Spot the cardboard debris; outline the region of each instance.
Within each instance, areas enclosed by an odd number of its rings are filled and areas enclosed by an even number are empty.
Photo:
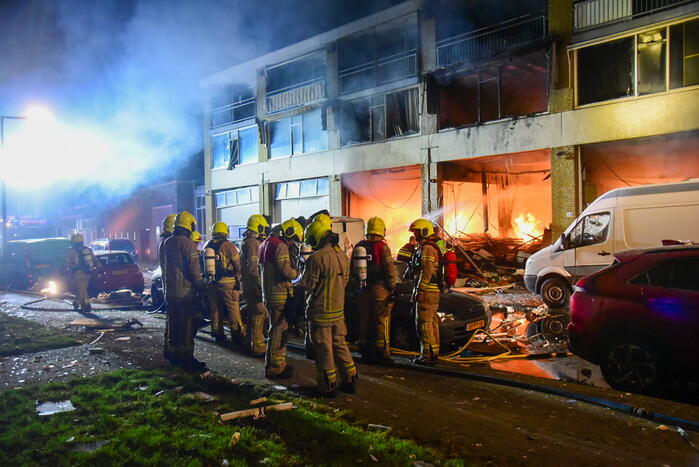
[[[72,411],[77,410],[69,399],[64,401],[50,401],[44,402],[40,404],[37,402],[36,410],[39,416],[47,416],[52,415],[58,413]]]
[[[252,417],[255,419],[265,418],[267,412],[276,411],[285,411],[293,409],[293,403],[290,402],[273,405],[253,408],[226,413],[220,415],[220,420],[223,422],[229,421],[234,419]]]

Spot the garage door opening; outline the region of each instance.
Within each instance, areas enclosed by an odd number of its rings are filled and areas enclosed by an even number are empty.
[[[613,189],[638,185],[675,182],[683,181],[699,177],[699,131],[678,134],[586,145],[581,147],[581,164],[583,187],[583,204],[587,205],[599,196]]]
[[[445,163],[443,169],[443,201],[445,229],[454,237],[468,239],[487,237],[520,239],[525,242],[534,241],[550,241],[550,227],[552,216],[550,150],[521,153],[475,158]]]
[[[421,216],[421,171],[419,165],[379,171],[360,172],[344,175],[342,179],[344,192],[344,214],[353,217],[358,217],[367,220],[372,217],[379,216],[386,222],[387,230],[386,240],[394,254],[403,245],[409,240],[411,234],[407,230],[412,221]]]

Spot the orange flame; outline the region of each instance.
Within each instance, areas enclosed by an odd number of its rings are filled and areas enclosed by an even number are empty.
[[[514,219],[515,229],[514,227],[515,236],[529,241],[532,238],[540,237],[543,233],[543,228],[539,225],[542,223],[530,213],[520,215]]]

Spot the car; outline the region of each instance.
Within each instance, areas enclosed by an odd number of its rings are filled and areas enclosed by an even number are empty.
[[[124,251],[128,252],[134,260],[138,260],[138,256],[136,248],[134,244],[131,240],[123,238],[119,238],[117,239],[99,239],[92,241],[89,245],[94,252],[103,251]]]
[[[164,290],[162,278],[162,270],[159,265],[153,272],[151,278],[151,295],[152,305],[153,309],[158,309],[165,304],[164,296]]]
[[[135,264],[130,254],[125,251],[99,251],[94,254],[102,264],[102,271],[96,271],[91,274],[88,290],[90,296],[96,296],[100,293],[106,292],[107,293],[122,289],[127,289],[139,294],[143,292],[144,288],[144,278],[141,270],[139,266]]]
[[[45,238],[39,239],[14,240],[7,243],[7,255],[0,255],[0,284],[17,289],[29,289],[42,279],[50,278],[59,274],[66,252],[71,244],[67,238]]]
[[[696,357],[699,352],[699,246],[678,245],[619,251],[613,265],[578,281],[571,299],[571,322],[568,327],[570,351],[589,361],[600,365],[604,378],[610,386],[619,390],[646,393],[653,393],[662,390],[668,381],[695,381],[699,375],[699,367],[696,363]]]

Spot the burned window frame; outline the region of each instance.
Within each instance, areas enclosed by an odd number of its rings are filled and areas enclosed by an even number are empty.
[[[368,144],[417,135],[420,135],[420,126],[421,112],[419,98],[419,86],[413,86],[405,88],[345,101],[341,103],[340,122],[340,147],[346,147],[363,144]],[[388,108],[392,106],[388,98],[402,93],[407,93],[406,102],[410,99],[414,100],[415,114],[415,130],[408,127],[398,135],[395,128],[389,128]],[[348,108],[357,107],[363,103],[366,107],[369,126],[367,131],[361,132],[368,135],[368,139],[359,141],[346,140],[349,131],[347,122],[348,116]],[[380,113],[383,124],[381,128],[377,128],[374,123]],[[406,121],[410,117],[406,116]]]
[[[687,60],[699,60],[699,50],[695,53],[688,55],[684,53],[686,42],[686,32],[688,25],[699,30],[699,17],[689,19],[657,25],[629,34],[574,49],[574,95],[576,108],[628,99],[634,99],[642,96],[662,94],[677,90],[699,86],[699,80],[695,83],[686,84]],[[581,69],[581,52],[596,47],[603,47],[613,43],[632,39],[633,45],[629,55],[631,59],[630,66],[630,92],[624,95],[587,101],[581,96],[584,84],[580,79],[586,72]],[[662,56],[660,73],[658,75],[665,84],[661,90],[644,90],[643,86],[648,84],[641,82],[643,78],[641,67],[640,51],[647,45],[662,44],[661,52]],[[648,35],[660,34],[660,38],[653,38],[647,41]],[[679,46],[684,52],[678,54]],[[677,73],[683,73],[678,79]],[[699,76],[699,69],[695,73]],[[590,73],[591,77],[597,73]]]

